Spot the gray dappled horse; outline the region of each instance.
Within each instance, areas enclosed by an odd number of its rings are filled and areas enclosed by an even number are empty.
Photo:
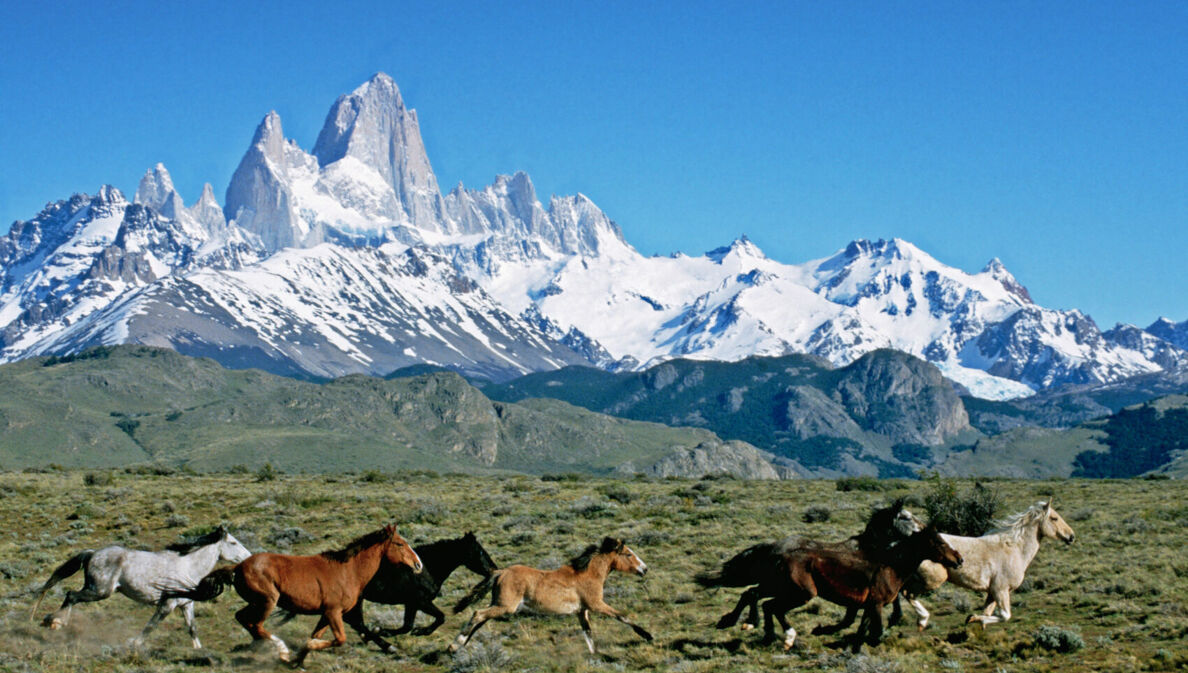
[[[118,592],[140,603],[157,605],[157,609],[133,644],[139,645],[158,623],[175,609],[181,607],[195,648],[201,647],[194,622],[194,601],[183,598],[173,598],[161,601],[163,589],[193,587],[212,570],[220,559],[235,563],[245,560],[252,554],[222,526],[214,531],[191,541],[172,545],[159,552],[132,550],[116,545],[79,552],[56,569],[40,589],[30,617],[35,614],[46,593],[59,582],[84,569],[86,579],[80,591],[68,591],[61,608],[45,617],[43,625],[55,630],[67,625],[73,604],[103,600]]]

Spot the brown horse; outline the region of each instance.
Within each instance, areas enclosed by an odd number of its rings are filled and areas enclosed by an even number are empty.
[[[929,527],[912,535],[876,559],[869,558],[862,550],[834,550],[803,548],[795,549],[784,555],[779,585],[771,588],[775,597],[763,604],[766,632],[764,642],[774,641],[773,618],[778,619],[785,632],[784,646],[786,650],[793,646],[797,633],[785,620],[786,612],[818,596],[848,608],[864,607],[863,619],[854,641],[854,651],[858,652],[865,637],[873,645],[880,641],[884,628],[882,608],[895,598],[906,580],[911,576],[922,561],[929,560],[953,569],[962,565],[962,556],[946,543],[934,528]]]
[[[306,556],[297,556],[269,553],[256,554],[239,564],[210,573],[193,589],[183,592],[166,592],[166,597],[180,597],[206,601],[220,594],[224,585],[233,582],[238,593],[249,604],[236,612],[236,619],[252,636],[254,641],[272,640],[282,661],[290,661],[290,653],[284,642],[264,628],[265,619],[278,606],[292,613],[321,615],[312,635],[293,660],[294,667],[300,666],[308,652],[342,645],[345,641],[344,616],[361,615],[360,611],[354,609],[359,602],[364,588],[376,573],[382,561],[409,566],[418,574],[423,568],[418,555],[397,532],[396,526],[390,525],[355,540],[341,550]],[[333,630],[333,640],[320,639],[327,628]]]
[[[567,564],[556,570],[546,571],[522,565],[514,565],[497,571],[477,586],[455,606],[455,613],[462,611],[494,587],[491,606],[475,612],[448,651],[454,652],[466,645],[477,630],[489,620],[514,613],[523,605],[540,612],[563,615],[577,614],[590,654],[595,652],[589,617],[591,611],[613,617],[629,626],[646,641],[652,641],[652,634],[603,601],[603,587],[611,570],[646,575],[647,566],[623,541],[607,536],[599,546],[591,545]]]

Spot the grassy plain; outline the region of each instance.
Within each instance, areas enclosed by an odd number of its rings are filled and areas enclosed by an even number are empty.
[[[198,607],[198,630],[206,649],[192,650],[180,615],[172,615],[138,651],[126,646],[153,611],[122,596],[76,607],[70,627],[51,633],[29,619],[33,592],[59,564],[78,550],[114,543],[154,549],[223,522],[251,549],[312,553],[340,545],[391,520],[414,545],[475,530],[497,563],[555,566],[605,534],[623,536],[652,568],[647,579],[613,575],[607,585],[607,602],[632,614],[656,635],[655,643],[643,643],[622,624],[594,616],[593,625],[599,656],[587,656],[576,618],[522,616],[488,625],[459,657],[442,654],[466,617],[458,614],[430,637],[398,637],[399,654],[385,655],[352,635],[340,650],[313,654],[305,664],[310,671],[676,671],[682,673],[721,671],[812,670],[860,672],[967,671],[1106,671],[1184,670],[1188,663],[1188,485],[1180,481],[995,481],[1009,514],[1055,491],[1058,508],[1077,532],[1076,544],[1045,543],[1014,603],[1014,620],[985,629],[964,626],[965,615],[980,605],[981,596],[946,586],[924,600],[935,616],[928,632],[900,625],[881,646],[853,657],[830,637],[810,636],[811,627],[840,618],[842,609],[819,600],[789,616],[803,638],[792,652],[760,645],[758,632],[714,630],[716,619],[733,605],[738,590],[703,592],[690,581],[693,574],[756,542],[798,533],[824,540],[839,540],[859,531],[870,508],[904,492],[924,495],[928,484],[908,481],[887,492],[837,491],[833,481],[633,480],[364,473],[349,475],[282,475],[261,482],[254,473],[193,476],[68,472],[0,474],[0,671],[81,672],[280,670],[268,652],[232,651],[250,639],[231,617],[242,601],[232,593]],[[437,605],[446,610],[477,580],[461,569],[448,581]],[[1055,627],[1084,645],[1067,654],[1043,648],[1042,627]],[[398,626],[401,608],[369,604],[366,613],[372,625]],[[316,619],[302,616],[277,630],[291,645],[302,642]],[[81,574],[66,580],[47,598],[37,619],[59,604],[64,590],[81,586]],[[828,508],[829,520],[805,524],[803,515],[809,507]]]

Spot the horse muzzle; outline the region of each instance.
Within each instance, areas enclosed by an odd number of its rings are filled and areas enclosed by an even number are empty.
[[[636,569],[637,574],[642,577],[646,576],[648,569],[647,565],[643,565]]]

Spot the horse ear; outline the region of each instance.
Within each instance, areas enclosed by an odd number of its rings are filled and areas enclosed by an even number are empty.
[[[229,534],[229,530],[225,524],[221,524],[218,528],[217,531],[220,535],[221,538],[226,538]]]

